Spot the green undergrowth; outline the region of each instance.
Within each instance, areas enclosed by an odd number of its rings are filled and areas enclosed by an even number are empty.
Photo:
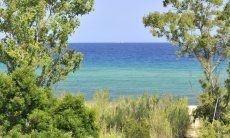
[[[164,96],[163,98],[159,98],[157,95],[152,96],[147,93],[139,97],[135,98],[120,98],[119,100],[111,101],[110,100],[109,92],[106,90],[98,90],[90,104],[91,107],[96,109],[98,120],[97,118],[101,131],[101,137],[116,137],[139,138],[147,138],[154,137],[152,138],[165,137],[169,138],[180,137],[184,137],[186,133],[188,127],[190,123],[190,116],[189,118],[187,99],[183,98],[174,98],[170,96]]]

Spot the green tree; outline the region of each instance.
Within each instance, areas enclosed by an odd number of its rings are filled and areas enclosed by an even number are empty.
[[[31,136],[38,137],[85,137],[89,136],[98,137],[98,128],[96,123],[95,112],[91,110],[84,105],[84,98],[81,96],[75,96],[67,94],[58,98],[53,95],[50,89],[40,87],[36,85],[36,76],[33,69],[29,67],[24,67],[22,68],[18,68],[10,75],[0,74],[0,136],[19,137],[27,137]]]
[[[221,112],[226,109],[223,105],[224,98],[225,93],[220,87],[218,79],[218,68],[221,63],[226,56],[229,50],[230,38],[230,17],[229,19],[230,11],[230,2],[225,3],[221,0],[164,0],[163,3],[164,7],[170,7],[168,12],[162,13],[157,12],[151,13],[143,18],[144,25],[150,28],[153,36],[161,37],[165,37],[174,45],[180,47],[180,49],[177,54],[180,56],[192,56],[196,57],[200,64],[203,70],[206,79],[201,81],[204,92],[200,97],[201,103],[198,107],[197,117],[208,117],[209,121],[221,118]]]
[[[97,125],[95,123],[95,115],[93,111],[84,106],[84,99],[79,96],[66,95],[60,98],[56,98],[52,93],[51,86],[65,77],[72,71],[76,71],[80,66],[82,59],[82,54],[73,50],[68,49],[68,38],[80,24],[78,17],[88,13],[93,10],[94,0],[2,0],[0,3],[0,32],[5,35],[0,41],[0,63],[6,64],[7,70],[7,74],[0,74],[0,124],[1,136],[16,137],[83,137],[92,136],[97,137],[98,133]]]
[[[0,39],[0,62],[6,65],[10,75],[16,68],[26,66],[31,66],[37,69],[39,68],[41,72],[37,77],[36,82],[38,86],[44,87],[50,87],[58,81],[64,78],[69,72],[78,70],[83,57],[81,53],[68,49],[68,38],[80,24],[78,17],[92,11],[94,3],[94,0],[30,0],[2,0],[0,4],[0,32],[4,34],[4,38]]]
[[[16,70],[10,75],[8,75],[0,74],[0,92],[1,90],[0,97],[0,124],[4,127],[4,131],[6,132],[10,131],[14,127],[21,127],[22,131],[26,133],[26,124],[28,115],[32,113],[35,109],[40,110],[46,110],[48,109],[50,105],[52,100],[51,95],[51,91],[49,90],[43,89],[38,87],[35,82],[36,80],[35,75],[31,69],[27,67],[23,68],[21,68]]]

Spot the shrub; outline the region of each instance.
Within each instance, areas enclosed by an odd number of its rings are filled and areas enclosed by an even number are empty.
[[[131,98],[121,98],[120,100],[111,102],[108,101],[108,96],[104,102],[104,106],[107,105],[106,107],[102,107],[103,111],[99,117],[100,120],[99,123],[104,125],[101,126],[103,135],[107,135],[107,133],[114,133],[114,129],[117,134],[121,134],[126,137],[146,137],[144,138],[153,137],[182,137],[184,136],[190,122],[189,117],[187,106],[187,99],[175,99],[171,97],[165,97],[160,99],[156,96],[151,96],[148,94],[144,95],[136,98],[135,99]],[[107,95],[108,91],[103,94],[97,94],[94,98],[95,103],[95,107],[99,110],[101,110],[96,104],[103,96],[103,95]]]
[[[53,120],[51,115],[47,112],[41,110],[35,109],[32,113],[28,115],[28,128],[30,129],[29,132],[31,132],[33,130],[40,131],[38,132],[43,131],[48,131],[53,129]]]
[[[172,129],[173,135],[175,137],[184,137],[184,135],[186,132],[188,128],[190,121],[189,117],[190,118],[187,107],[188,106],[187,101],[186,99],[175,99],[177,100],[169,99],[170,103],[166,108],[167,113],[166,113]],[[163,102],[162,104],[164,104]]]
[[[32,69],[28,67],[24,67],[16,70],[10,75],[0,74],[0,120],[1,128],[0,126],[1,136],[8,137],[74,137],[84,137],[91,136],[98,137],[98,128],[96,124],[95,112],[84,106],[84,98],[81,96],[74,96],[70,94],[66,94],[60,98],[56,98],[49,89],[44,89],[36,85],[36,76]]]
[[[20,132],[16,130],[12,130],[5,136],[3,137],[8,138],[69,138],[73,137],[71,135],[71,133],[65,133],[59,130],[55,129],[51,131],[44,131],[40,132],[36,131],[33,131],[29,134],[23,134]]]
[[[89,135],[96,137],[98,137],[98,129],[96,124],[95,123],[96,118],[95,117],[95,112],[93,112],[84,106],[84,98],[81,96],[74,96],[70,94],[65,94],[64,96],[59,99],[52,109],[52,113],[54,118],[55,124],[55,126],[59,129],[64,131],[65,132],[72,132],[73,137],[85,137]]]
[[[140,137],[146,138],[150,138],[150,123],[148,121],[150,120],[148,120],[144,118],[145,119],[136,120],[133,118],[128,118],[125,123],[124,129],[124,133],[125,137],[130,138],[142,138]]]
[[[207,121],[204,121],[199,133],[200,137],[205,138],[225,138],[230,137],[230,127],[229,123],[228,125],[225,125],[219,121],[216,120],[211,123]]]
[[[169,121],[168,120],[166,112],[162,109],[157,109],[153,111],[152,116],[151,114],[149,121],[151,122],[149,122],[151,126],[151,137],[156,138],[172,138],[173,136],[172,132],[173,133],[171,125]]]
[[[1,90],[0,97],[0,122],[4,128],[4,131],[10,131],[13,127],[17,125],[21,125],[24,132],[26,132],[26,126],[29,113],[30,115],[35,109],[42,110],[47,110],[51,104],[52,99],[51,96],[51,91],[46,89],[39,88],[35,83],[35,75],[31,69],[27,67],[25,68],[18,69],[9,76],[2,74],[0,74],[0,92]]]

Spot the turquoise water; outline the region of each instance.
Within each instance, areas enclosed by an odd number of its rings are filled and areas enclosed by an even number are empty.
[[[70,48],[83,52],[84,58],[80,71],[69,75],[67,79],[57,84],[54,89],[57,93],[70,92],[77,93],[79,92],[85,95],[87,99],[91,98],[95,90],[100,89],[109,89],[112,98],[117,98],[121,96],[137,96],[147,92],[153,93],[157,92],[161,95],[166,95],[168,94],[181,97],[188,96],[191,104],[198,102],[196,99],[201,92],[201,87],[197,80],[202,78],[202,72],[199,63],[193,58],[176,58],[175,53],[178,49],[166,43],[114,43],[108,44],[70,44]],[[225,70],[226,66],[224,63],[221,67],[222,73],[220,75],[223,81],[226,76]]]
[[[169,44],[165,43],[93,43],[91,44],[70,44],[69,48],[81,51],[84,55],[84,59],[80,70],[74,73],[70,73],[66,79],[56,84],[53,89],[58,95],[65,92],[78,93],[85,95],[86,99],[90,99],[95,91],[98,89],[108,89],[112,98],[117,98],[121,96],[136,96],[141,95],[146,92],[154,93],[156,92],[160,95],[171,95],[183,97],[184,96],[188,96],[191,104],[197,104],[197,97],[201,92],[201,87],[197,80],[202,78],[202,72],[199,63],[193,58],[178,58],[174,55],[177,49]],[[226,72],[226,63],[221,65],[221,71],[220,75],[222,82],[227,77]],[[0,65],[0,69],[4,69],[3,65]]]

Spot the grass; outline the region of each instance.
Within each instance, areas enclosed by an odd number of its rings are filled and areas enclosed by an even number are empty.
[[[101,131],[100,133],[102,138],[107,137],[120,137],[137,138],[141,137],[146,138],[165,137],[169,138],[180,137],[184,137],[186,133],[188,127],[190,123],[190,118],[189,114],[188,109],[187,99],[183,98],[174,98],[170,96],[165,96],[159,99],[156,95],[154,96],[149,95],[148,93],[136,98],[121,98],[115,101],[111,101],[109,95],[109,91],[105,90],[100,90],[96,92],[92,101],[88,103],[88,106],[95,109],[98,115],[97,117],[98,122],[97,122],[100,127]]]

